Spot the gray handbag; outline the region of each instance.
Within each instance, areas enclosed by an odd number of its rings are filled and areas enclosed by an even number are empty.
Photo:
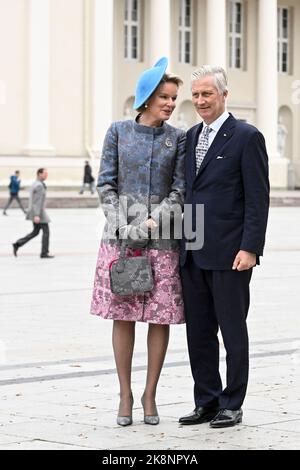
[[[152,290],[154,285],[152,271],[150,261],[147,256],[136,256],[126,257],[126,251],[127,245],[126,240],[122,240],[120,255],[119,259],[112,262],[110,268],[110,284],[112,293],[122,295],[141,294]]]

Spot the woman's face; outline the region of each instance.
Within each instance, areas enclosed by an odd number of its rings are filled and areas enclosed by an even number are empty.
[[[175,83],[169,82],[160,85],[153,95],[147,103],[148,107],[144,113],[145,114],[151,115],[152,118],[156,120],[166,121],[170,118],[176,106],[176,102],[178,90],[178,87]]]

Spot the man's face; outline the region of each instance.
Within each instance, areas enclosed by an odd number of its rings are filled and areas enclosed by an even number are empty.
[[[215,121],[225,110],[225,99],[228,93],[227,91],[220,95],[215,85],[214,77],[210,76],[207,76],[203,78],[198,80],[192,81],[192,87],[191,85],[192,95],[192,101],[195,107],[197,112],[201,117],[204,121],[208,125]]]
[[[48,172],[46,168],[41,175],[40,174],[42,181],[45,181],[46,180],[48,176]]]

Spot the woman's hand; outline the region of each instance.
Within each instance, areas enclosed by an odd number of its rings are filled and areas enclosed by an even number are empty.
[[[145,222],[145,224],[149,229],[154,230],[158,227],[157,223],[152,219],[151,218],[149,219]]]
[[[127,240],[127,246],[135,249],[140,248],[144,248],[147,244],[149,239],[148,235],[147,228],[142,224],[137,226],[129,225],[122,226],[119,230],[119,240]]]

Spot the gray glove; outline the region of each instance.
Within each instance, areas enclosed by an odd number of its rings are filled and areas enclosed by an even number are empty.
[[[141,224],[136,226],[131,225],[127,225],[120,227],[119,232],[119,240],[127,240],[127,246],[134,249],[142,248],[146,247],[149,240],[148,232],[148,228],[145,224]]]

